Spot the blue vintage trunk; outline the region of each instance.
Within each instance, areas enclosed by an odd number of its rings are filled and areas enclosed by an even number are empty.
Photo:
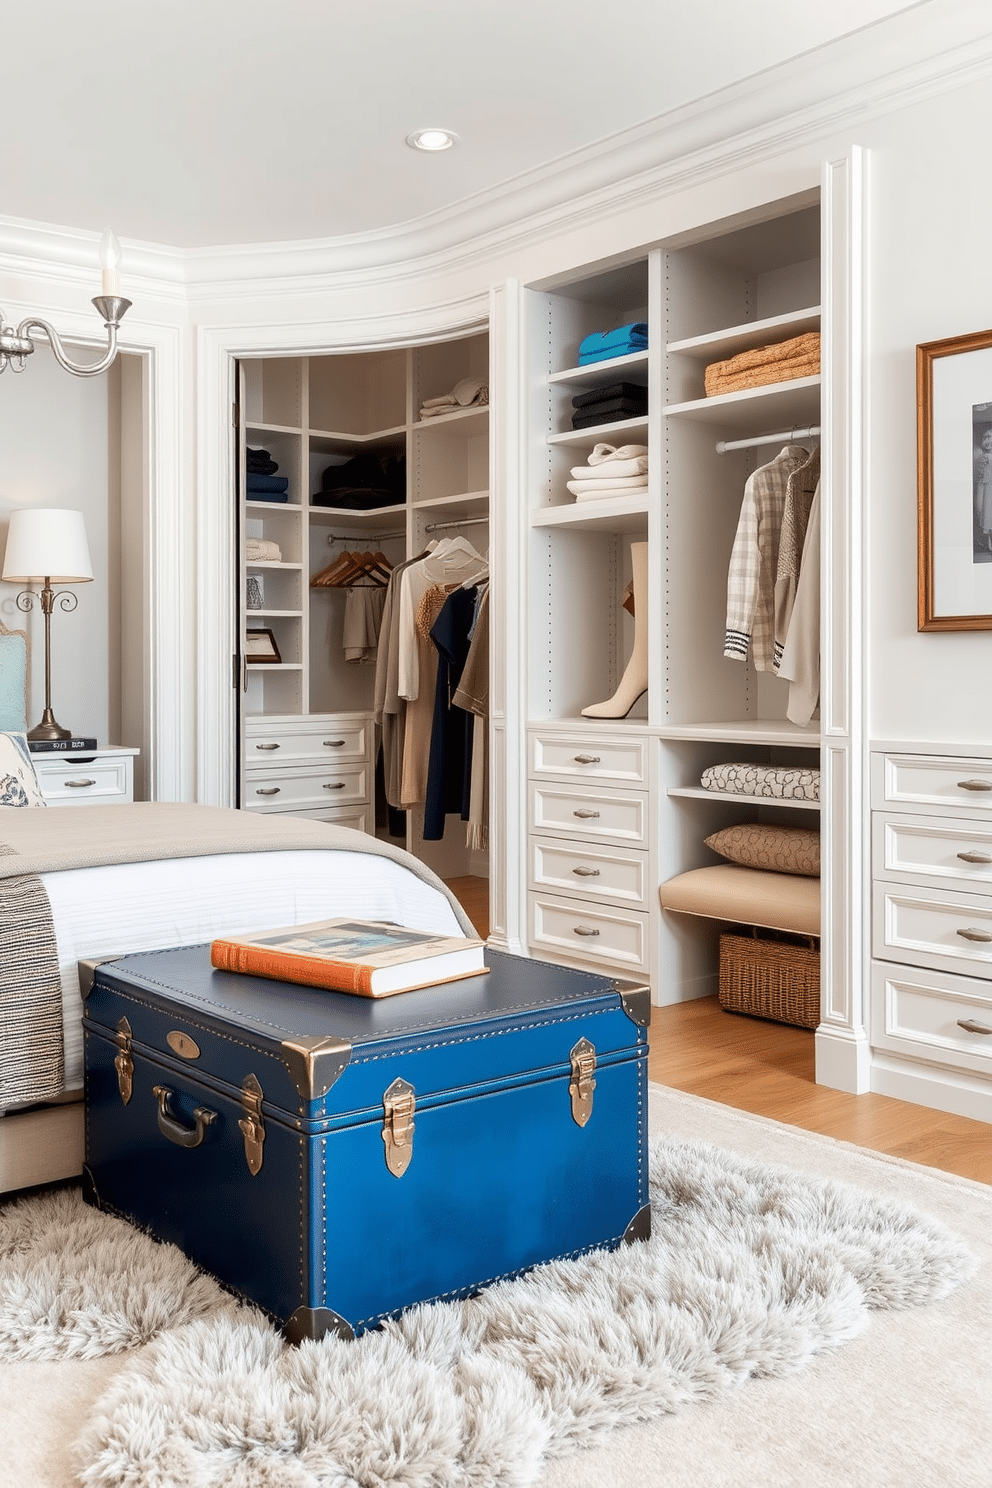
[[[211,969],[207,946],[125,956],[82,968],[86,1062],[86,1197],[182,1248],[193,1260],[276,1319],[291,1338],[357,1334],[414,1303],[462,1295],[546,1260],[647,1236],[646,1067],[650,997],[647,987],[487,950],[488,974],[375,1001]]]

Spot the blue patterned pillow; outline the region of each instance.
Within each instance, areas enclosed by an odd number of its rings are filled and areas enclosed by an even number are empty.
[[[12,808],[47,805],[36,775],[25,733],[8,732],[0,734],[0,808]]]

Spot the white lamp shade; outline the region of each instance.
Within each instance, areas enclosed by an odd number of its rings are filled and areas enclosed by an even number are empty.
[[[5,581],[23,583],[48,579],[54,584],[78,583],[92,580],[93,576],[82,512],[73,510],[24,508],[14,511],[10,517],[2,576]]]

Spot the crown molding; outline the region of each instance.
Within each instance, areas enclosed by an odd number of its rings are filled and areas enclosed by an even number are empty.
[[[81,287],[91,295],[100,294],[99,234],[70,227],[0,216],[0,264],[6,276],[16,276],[35,283],[57,284],[75,291]],[[126,240],[125,286],[129,299],[185,305],[187,298],[185,265],[186,253],[183,249]]]
[[[911,9],[515,177],[424,217],[365,234],[291,242],[250,244],[189,250],[128,240],[125,244],[128,297],[187,307],[198,302],[272,304],[376,285],[424,282],[577,229],[604,224],[686,189],[755,165],[812,140],[860,127],[868,120],[992,75],[992,33],[987,0],[923,0]],[[7,275],[58,282],[73,289],[96,287],[97,234],[0,216],[0,265]]]
[[[987,0],[924,0],[916,7],[526,173],[422,218],[366,234],[324,239],[189,250],[185,273],[191,297],[219,300],[247,297],[272,299],[427,278],[578,227],[594,224],[685,188],[758,163],[814,138],[831,134],[992,75],[992,39]]]

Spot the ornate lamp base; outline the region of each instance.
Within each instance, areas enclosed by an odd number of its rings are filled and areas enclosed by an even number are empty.
[[[71,730],[61,727],[54,718],[50,707],[46,706],[41,721],[27,732],[27,740],[32,741],[50,741],[71,738],[72,734]]]

